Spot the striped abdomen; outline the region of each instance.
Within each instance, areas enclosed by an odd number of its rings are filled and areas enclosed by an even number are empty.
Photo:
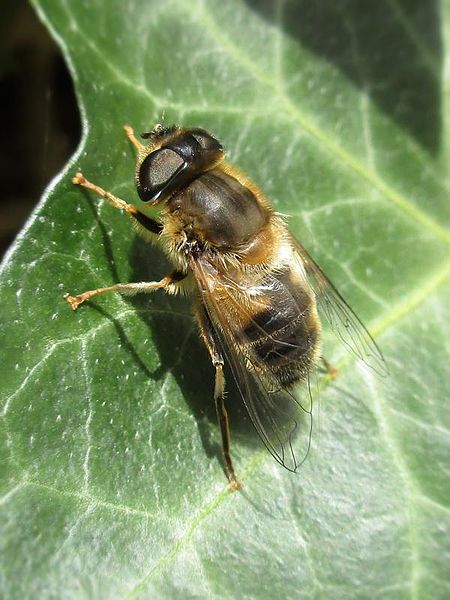
[[[272,374],[282,386],[288,386],[305,379],[318,354],[320,324],[317,315],[314,295],[310,290],[293,281],[291,269],[279,274],[272,274],[265,279],[259,287],[261,291],[254,304],[260,308],[252,311],[252,319],[245,325],[244,330],[247,348],[256,359],[255,364],[262,363]]]

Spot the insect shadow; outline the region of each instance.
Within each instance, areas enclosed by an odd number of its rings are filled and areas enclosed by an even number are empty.
[[[160,365],[155,371],[146,374],[157,381],[163,381],[169,372],[173,375],[184,398],[190,407],[198,425],[202,443],[207,456],[217,458],[222,465],[223,459],[222,449],[213,396],[215,372],[208,353],[199,336],[197,326],[193,314],[191,298],[170,296],[161,290],[149,295],[142,294],[129,299],[135,308],[147,331],[151,332],[151,337],[159,356]],[[153,281],[158,280],[173,269],[164,256],[160,248],[136,236],[130,252],[129,261],[132,268],[132,281]],[[236,441],[248,445],[261,447],[261,442],[243,406],[230,371],[225,367],[227,386],[226,406],[229,414],[233,447]],[[136,359],[138,364],[143,362],[139,358],[139,353],[132,349],[132,354]],[[212,436],[212,426],[217,430]]]

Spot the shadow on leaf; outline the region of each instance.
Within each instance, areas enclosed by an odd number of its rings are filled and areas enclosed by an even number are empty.
[[[248,6],[275,27],[281,22],[282,30],[307,50],[312,52],[324,61],[333,64],[377,104],[379,108],[406,130],[424,147],[433,154],[438,153],[440,141],[442,44],[440,34],[440,14],[437,0],[387,0],[383,2],[362,3],[357,0],[314,2],[307,0],[276,2],[269,0],[245,0]],[[279,15],[280,4],[283,8],[283,14]]]

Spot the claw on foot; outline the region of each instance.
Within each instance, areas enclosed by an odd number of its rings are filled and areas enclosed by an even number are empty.
[[[72,183],[76,185],[83,185],[86,183],[86,179],[85,178],[81,172],[77,172],[73,178],[72,179]]]
[[[64,295],[64,299],[70,304],[71,307],[74,312],[83,301],[85,299],[80,298],[80,296],[72,296],[67,293]]]
[[[230,481],[228,486],[228,490],[232,492],[236,491],[241,488],[241,485],[239,481],[235,479]]]

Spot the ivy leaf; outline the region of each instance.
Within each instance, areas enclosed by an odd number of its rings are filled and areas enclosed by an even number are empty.
[[[363,5],[355,0],[332,3],[241,0],[116,1],[33,0],[35,8],[63,50],[75,81],[85,133],[76,156],[49,189],[3,263],[1,274],[2,386],[0,516],[2,555],[1,595],[6,598],[381,597],[445,598],[449,596],[450,535],[448,466],[450,413],[448,408],[449,354],[449,109],[450,13],[447,3],[391,0]],[[311,454],[297,476],[283,471],[262,448],[238,407],[231,406],[234,461],[243,485],[242,493],[228,493],[220,462],[220,441],[212,403],[213,370],[198,338],[188,301],[158,295],[132,300],[107,295],[72,313],[61,296],[110,283],[159,279],[169,268],[159,248],[136,239],[124,216],[69,182],[77,168],[97,183],[136,204],[133,151],[121,130],[125,122],[144,132],[161,120],[210,129],[227,147],[229,159],[255,179],[280,212],[290,215],[289,223],[371,329],[390,364],[390,377],[381,381],[350,357],[344,358],[339,379],[322,390]],[[346,356],[343,348],[326,333],[323,352],[334,362]]]

